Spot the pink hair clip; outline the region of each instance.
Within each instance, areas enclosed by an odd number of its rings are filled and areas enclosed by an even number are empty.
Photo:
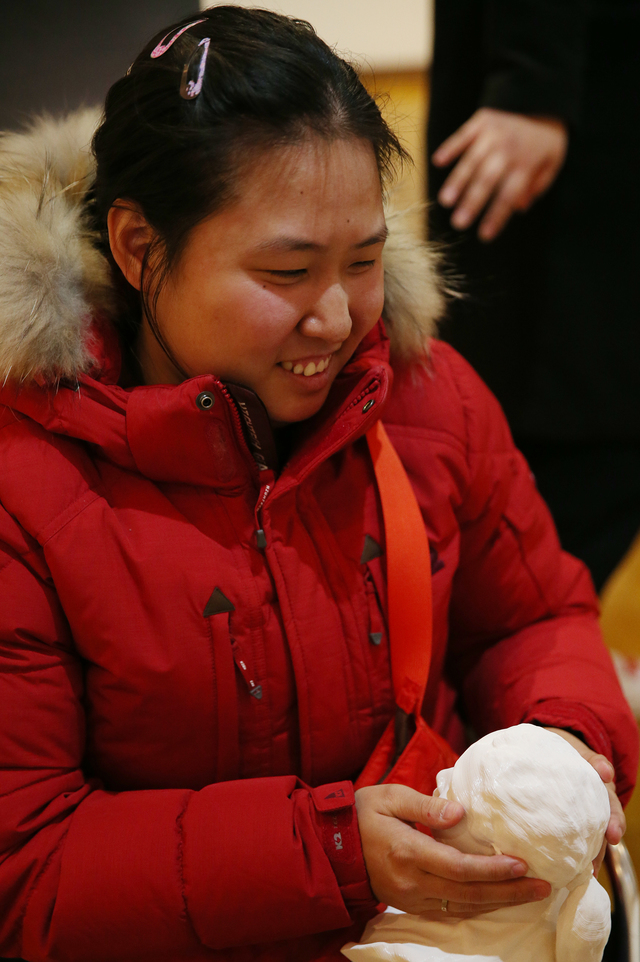
[[[164,36],[151,53],[150,56],[152,59],[156,59],[162,56],[173,44],[180,36],[192,27],[200,23],[204,23],[206,19],[199,19],[184,26],[174,33],[170,32]]]
[[[210,38],[202,38],[194,52],[185,66],[183,72],[180,85],[180,95],[185,99],[190,100],[194,99],[200,94],[203,83],[207,58],[210,42]],[[195,80],[189,80],[189,74],[197,67],[197,75]]]

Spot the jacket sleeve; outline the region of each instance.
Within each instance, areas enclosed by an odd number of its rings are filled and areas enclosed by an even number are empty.
[[[0,511],[0,699],[2,722],[0,742],[0,955],[33,960],[91,960],[98,962],[218,958],[215,949],[290,938],[348,926],[361,909],[373,906],[357,830],[351,783],[345,782],[311,789],[294,777],[277,777],[211,785],[198,791],[178,788],[113,792],[82,773],[85,739],[82,666],[73,649],[68,627],[39,549],[7,514]]]
[[[448,354],[461,396],[467,430],[468,473],[458,514],[461,532],[459,565],[453,583],[450,620],[449,670],[455,678],[469,719],[478,735],[527,721],[574,730],[596,751],[605,755],[615,764],[617,790],[623,802],[628,801],[635,779],[638,760],[638,728],[621,690],[599,628],[597,600],[588,571],[582,563],[561,550],[553,522],[524,458],[515,448],[503,414],[494,396],[461,357],[450,350]]]
[[[587,41],[588,0],[487,0],[484,4],[483,41],[484,81],[479,105],[523,113],[559,117],[574,125],[579,120]]]

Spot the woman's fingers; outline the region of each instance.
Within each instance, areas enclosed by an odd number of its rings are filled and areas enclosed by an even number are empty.
[[[527,864],[522,860],[503,855],[475,855],[460,852],[451,846],[421,834],[419,840],[413,840],[416,847],[415,859],[418,867],[425,872],[429,872],[456,883],[489,883],[502,882],[523,877],[527,870]],[[459,891],[456,897],[461,898]]]
[[[477,881],[459,882],[443,879],[440,888],[442,897],[459,903],[464,906],[474,906],[486,904],[499,904],[503,906],[541,900],[547,897],[551,891],[550,883],[542,880],[529,878],[519,878],[514,880],[492,881]],[[485,856],[488,862],[495,856]]]
[[[611,814],[607,829],[605,833],[605,838],[609,843],[614,844],[620,842],[626,830],[626,818],[620,802],[615,791],[615,787],[613,782],[607,782],[606,785],[609,794],[611,810]]]
[[[462,853],[413,828],[416,823],[442,830],[455,826],[465,813],[458,803],[423,795],[403,786],[388,785],[365,788],[356,791],[356,802],[363,852],[373,891],[379,900],[413,914],[435,911],[445,898],[455,904],[456,911],[468,915],[478,914],[478,905],[514,905],[546,897],[549,891],[548,883],[522,877],[528,868],[522,860],[501,855],[484,856]]]
[[[418,914],[432,920],[441,920],[445,911],[448,915],[458,918],[468,918],[518,904],[525,904],[532,899],[524,899],[519,901],[514,900],[510,902],[501,901],[493,903],[489,902],[480,902],[476,903],[466,902],[457,902],[453,900],[447,900],[446,910],[442,908],[442,900],[431,900],[425,901],[423,910],[412,914]]]
[[[459,803],[436,797],[423,794],[405,786],[388,784],[359,789],[356,795],[356,801],[373,800],[377,814],[389,816],[404,822],[418,822],[429,828],[441,828],[454,826],[464,816],[464,808]]]
[[[562,729],[549,728],[549,730],[561,736],[573,746],[594,768],[600,776],[608,791],[610,806],[610,818],[605,834],[605,840],[612,844],[617,844],[622,838],[626,829],[626,820],[622,806],[616,794],[614,778],[615,772],[613,765],[606,757],[593,751],[578,737]],[[604,852],[604,848],[594,862],[601,863]]]
[[[505,907],[504,902],[496,903],[487,903],[469,904],[457,903],[452,901],[448,901],[446,912],[448,915],[459,918],[465,918],[476,915],[494,911]],[[428,910],[422,915],[427,915],[435,920],[441,920],[443,912],[442,905],[438,906],[436,905],[433,910]]]
[[[523,860],[504,855],[487,856],[464,853],[426,836],[421,837],[415,862],[425,875],[433,875],[439,879],[439,896],[467,907],[466,911],[471,914],[477,910],[477,905],[490,904],[519,904],[546,898],[550,892],[550,885],[545,881],[524,877],[528,867]]]

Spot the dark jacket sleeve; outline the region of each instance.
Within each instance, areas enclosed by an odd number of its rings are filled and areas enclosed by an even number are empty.
[[[515,449],[504,415],[490,391],[460,356],[446,348],[447,358],[457,383],[465,414],[468,471],[464,498],[457,512],[461,531],[459,567],[454,578],[451,602],[449,668],[456,678],[469,719],[478,734],[528,721],[573,730],[594,750],[607,756],[615,765],[617,790],[623,802],[628,801],[636,776],[638,757],[638,728],[623,694],[599,630],[597,601],[589,573],[582,563],[561,550],[549,511],[536,490],[535,481],[522,455]]]
[[[561,118],[574,125],[579,120],[586,53],[588,0],[487,0],[484,4],[483,39],[484,79],[479,105],[528,114],[548,115]]]
[[[221,783],[196,790],[179,787],[112,792],[83,771],[86,730],[83,706],[84,672],[39,547],[0,508],[0,696],[2,731],[0,738],[0,955],[34,960],[89,960],[188,959],[198,962],[219,957],[214,949],[229,950],[224,959],[235,957],[229,947],[285,939],[348,926],[360,909],[374,906],[363,860],[350,781],[311,789],[294,776]]]

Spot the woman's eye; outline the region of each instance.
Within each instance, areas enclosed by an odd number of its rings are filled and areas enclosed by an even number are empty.
[[[294,279],[302,276],[306,274],[306,269],[298,269],[296,270],[267,270],[264,272],[272,276],[287,279]]]
[[[351,268],[356,271],[364,271],[374,266],[376,262],[375,260],[370,260],[366,261],[362,261],[356,262],[351,265]]]

